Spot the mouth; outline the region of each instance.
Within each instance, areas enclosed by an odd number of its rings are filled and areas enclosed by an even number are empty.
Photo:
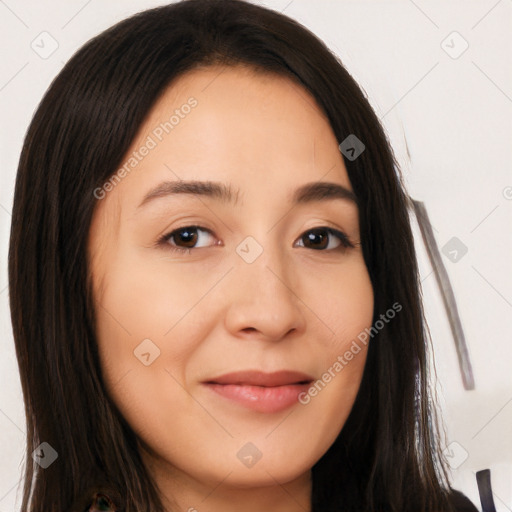
[[[247,371],[230,373],[202,382],[208,389],[221,397],[244,407],[258,412],[271,413],[279,412],[288,408],[297,403],[300,394],[307,391],[314,379],[309,375],[299,372],[285,370],[269,373],[258,371]]]

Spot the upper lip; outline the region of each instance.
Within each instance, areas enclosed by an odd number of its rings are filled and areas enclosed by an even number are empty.
[[[225,374],[208,380],[206,383],[241,385],[248,385],[269,387],[273,387],[286,385],[310,383],[314,380],[311,376],[304,373],[288,370],[284,370],[268,373],[256,370],[250,370],[246,371],[241,371]]]

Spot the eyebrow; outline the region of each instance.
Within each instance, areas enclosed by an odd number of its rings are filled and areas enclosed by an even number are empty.
[[[181,181],[165,181],[149,191],[144,197],[138,208],[140,208],[156,199],[180,194],[197,195],[213,198],[225,203],[238,204],[239,190],[234,191],[230,186],[223,183],[210,181]],[[305,184],[296,189],[291,198],[291,202],[295,204],[303,204],[318,201],[337,199],[345,200],[357,205],[357,199],[354,193],[346,187],[336,183],[319,181]]]

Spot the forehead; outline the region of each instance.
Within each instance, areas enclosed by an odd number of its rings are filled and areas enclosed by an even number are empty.
[[[182,75],[167,88],[150,111],[125,157],[124,163],[129,175],[116,186],[113,195],[121,194],[118,202],[129,204],[131,211],[139,203],[148,189],[165,180],[213,180],[231,184],[241,192],[241,198],[275,196],[279,193],[289,196],[292,189],[306,182],[322,180],[339,183],[350,189],[350,184],[336,138],[326,117],[310,93],[299,84],[287,77],[243,67],[213,66],[190,71]]]

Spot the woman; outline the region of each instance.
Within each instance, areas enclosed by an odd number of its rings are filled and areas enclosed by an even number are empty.
[[[414,248],[407,210],[410,202],[402,187],[391,148],[366,98],[336,57],[311,32],[285,16],[240,0],[189,0],[134,15],[91,40],[66,65],[48,91],[32,121],[21,156],[15,192],[9,266],[12,320],[25,400],[28,430],[23,511],[101,510],[152,511],[198,510],[425,511],[476,510],[465,497],[450,488],[439,449],[435,418],[428,389],[426,344]]]

